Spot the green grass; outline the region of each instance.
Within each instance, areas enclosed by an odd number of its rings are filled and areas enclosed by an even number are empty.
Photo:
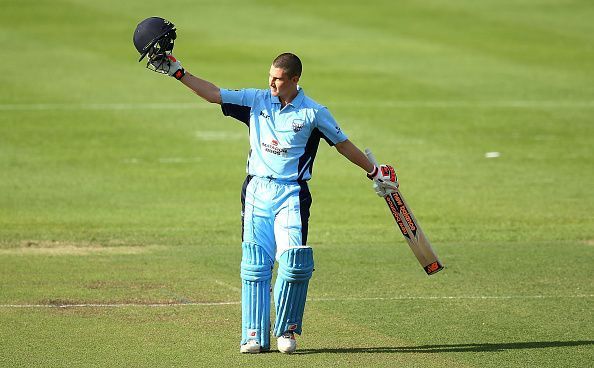
[[[282,6],[263,1],[175,2],[3,1],[0,17],[0,47],[10,53],[0,80],[0,367],[52,367],[319,366],[416,367],[434,365],[457,367],[584,367],[594,359],[593,301],[594,297],[594,193],[592,189],[594,156],[594,7],[589,1],[431,1],[319,2],[310,0]],[[245,127],[221,115],[220,110],[198,99],[175,81],[144,70],[130,41],[137,22],[153,14],[171,19],[179,27],[175,53],[187,69],[226,88],[266,87],[268,64],[280,51],[295,51],[305,63],[301,86],[315,99],[327,105],[351,139],[362,148],[371,146],[379,160],[396,165],[404,194],[447,268],[436,276],[426,277],[362,173],[329,147],[321,144],[310,187],[314,197],[309,239],[315,253],[316,266],[298,355],[273,353],[245,357],[238,353],[240,329],[239,283],[240,239],[239,194],[248,146]],[[150,103],[185,104],[181,109],[141,107]],[[104,306],[59,308],[60,304],[95,304]],[[486,159],[485,152],[502,152],[500,158]],[[148,306],[157,303],[175,303],[166,307]]]

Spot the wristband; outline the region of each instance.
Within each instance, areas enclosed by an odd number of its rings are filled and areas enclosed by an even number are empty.
[[[376,175],[377,175],[378,171],[379,170],[377,166],[374,165],[374,167],[372,171],[373,172],[367,173],[367,177],[371,180],[373,180]]]
[[[180,80],[185,75],[185,71],[184,68],[182,68],[178,70],[172,75],[175,79]]]

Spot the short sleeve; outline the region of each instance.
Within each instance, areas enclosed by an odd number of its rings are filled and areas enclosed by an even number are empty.
[[[232,117],[244,123],[249,127],[250,123],[250,116],[251,110],[255,102],[258,90],[256,89],[244,89],[240,90],[220,89],[221,97],[221,108],[224,115]]]
[[[315,121],[317,127],[323,135],[327,142],[332,145],[342,142],[347,140],[348,138],[342,131],[340,127],[334,118],[326,107],[322,107],[316,114]]]
[[[230,104],[242,106],[253,107],[256,99],[257,94],[259,90],[257,89],[246,89],[236,90],[224,89],[220,89],[222,104]]]

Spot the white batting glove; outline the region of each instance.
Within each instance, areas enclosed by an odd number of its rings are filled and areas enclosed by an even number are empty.
[[[397,177],[395,171],[393,167],[389,165],[380,165],[380,167],[375,166],[371,173],[367,173],[367,177],[373,181],[373,187],[377,195],[381,197],[385,197],[387,195],[395,192],[399,185]]]
[[[182,63],[169,53],[168,55],[159,57],[149,61],[157,72],[171,76],[178,80],[179,80],[185,75],[185,71],[181,64]]]

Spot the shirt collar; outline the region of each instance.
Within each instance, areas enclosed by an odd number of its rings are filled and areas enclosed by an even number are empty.
[[[304,92],[302,88],[299,85],[297,86],[298,92],[297,96],[289,103],[289,104],[296,108],[299,108],[302,103],[304,99]]]

